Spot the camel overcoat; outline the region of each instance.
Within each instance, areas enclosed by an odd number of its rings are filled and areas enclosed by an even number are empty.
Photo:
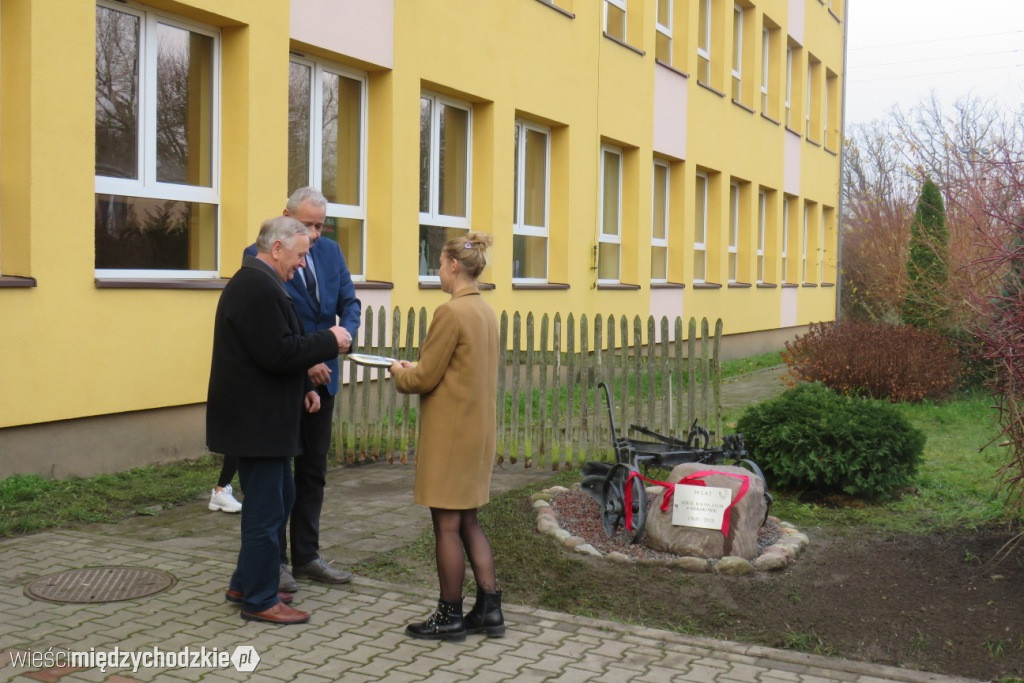
[[[488,502],[491,476],[496,453],[496,403],[499,344],[497,318],[476,289],[466,288],[455,293],[451,299],[436,309],[420,351],[419,361],[415,367],[398,369],[393,375],[398,392],[420,395],[419,437],[416,446],[416,464],[414,500],[417,504],[444,509],[463,510],[477,508]]]

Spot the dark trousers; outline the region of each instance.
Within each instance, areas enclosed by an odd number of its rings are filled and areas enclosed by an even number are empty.
[[[246,497],[241,514],[241,547],[236,568],[230,582],[230,587],[244,594],[243,609],[250,612],[259,612],[268,609],[278,602],[280,544],[279,539],[284,530],[295,496],[290,457],[272,458],[238,457],[239,480]]]
[[[317,413],[303,413],[301,432],[303,454],[294,460],[295,499],[289,523],[292,566],[300,566],[319,558],[319,531],[326,479],[328,453],[331,441],[334,398],[325,387],[318,387],[322,407]],[[280,542],[282,563],[287,564],[287,549],[283,527]]]

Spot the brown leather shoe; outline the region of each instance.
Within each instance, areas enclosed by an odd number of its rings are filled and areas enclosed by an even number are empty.
[[[283,603],[279,602],[270,608],[261,612],[254,613],[241,610],[241,617],[245,620],[265,622],[275,624],[292,624],[305,623],[309,621],[310,613],[294,609]]]
[[[244,594],[240,591],[234,590],[229,588],[225,592],[225,601],[235,604],[241,604],[244,600]],[[289,605],[293,600],[294,596],[292,593],[278,592],[278,596],[281,602]]]

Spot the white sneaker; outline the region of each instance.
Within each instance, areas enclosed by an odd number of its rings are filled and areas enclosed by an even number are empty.
[[[218,492],[216,488],[212,489],[210,502],[208,506],[211,511],[222,511],[228,513],[236,513],[240,512],[242,508],[242,504],[234,498],[232,488],[230,483]]]

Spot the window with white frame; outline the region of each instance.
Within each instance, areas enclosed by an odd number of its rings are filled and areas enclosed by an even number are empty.
[[[839,108],[835,105],[839,98],[839,82],[837,74],[826,69],[826,78],[823,120],[824,129],[823,134],[823,144],[830,150],[837,150],[839,143]]]
[[[513,237],[513,279],[517,281],[533,281],[542,282],[547,280],[548,264],[550,161],[550,129],[522,120],[516,120],[515,125],[514,214]]]
[[[697,81],[706,85],[711,85],[711,41],[712,15],[711,0],[698,0],[697,50],[698,65],[697,74]]]
[[[626,41],[626,36],[627,0],[605,0],[604,5],[604,31],[610,36],[624,42]]]
[[[602,144],[601,151],[601,204],[600,227],[598,245],[598,282],[616,283],[620,280],[621,238],[622,167],[623,154],[620,148]]]
[[[743,31],[744,9],[741,5],[735,4],[733,15],[733,61],[731,74],[732,76],[732,90],[731,95],[733,100],[738,102],[742,101],[742,72],[743,50]]]
[[[792,127],[792,97],[793,75],[793,67],[794,55],[792,46],[787,45],[786,56],[785,93],[784,107],[785,111],[785,120],[784,122],[787,127]]]
[[[696,181],[694,197],[695,216],[694,223],[694,236],[693,255],[694,259],[693,278],[694,283],[702,283],[706,281],[707,271],[707,244],[708,210],[708,175],[699,171],[696,175]]]
[[[651,248],[651,281],[657,283],[664,283],[668,281],[669,204],[670,168],[666,162],[656,159],[653,164],[652,221]]]
[[[730,183],[729,200],[728,255],[728,282],[733,283],[738,281],[739,253],[738,247],[739,243],[740,205],[740,190],[737,182]]]
[[[672,65],[672,46],[673,34],[672,30],[674,6],[673,0],[657,0],[655,58],[665,64]]]
[[[769,94],[770,72],[771,60],[770,55],[771,37],[771,33],[768,27],[764,27],[762,31],[762,58],[761,81],[760,91],[761,93],[761,112],[765,113],[769,112]]]
[[[216,277],[218,273],[220,34],[214,29],[133,5],[100,2],[96,7],[95,80],[95,265],[97,277]]]
[[[469,104],[435,94],[425,92],[421,94],[420,130],[419,275],[421,279],[436,279],[441,251],[445,243],[453,237],[466,234],[470,227],[472,109]]]
[[[806,135],[809,140],[818,140],[818,133],[822,131],[819,118],[820,94],[820,87],[819,80],[821,63],[811,55],[809,55],[807,73],[806,72],[807,81],[805,111],[806,125]]]
[[[818,237],[818,283],[825,282],[826,238],[826,233],[827,223],[831,209],[823,207],[821,214],[820,227]]]
[[[342,249],[350,272],[355,279],[365,279],[365,250],[366,76],[327,63],[292,56],[289,65],[288,190],[289,194],[304,186],[312,186],[321,190],[328,202],[326,218],[322,236],[336,241]]]
[[[808,283],[808,244],[810,216],[810,205],[806,201],[804,205],[801,245],[801,282]]]
[[[785,283],[789,282],[788,276],[789,270],[789,262],[788,257],[791,229],[791,219],[792,215],[791,208],[792,198],[787,196],[783,201],[782,232],[780,250],[781,282]]]
[[[756,282],[760,284],[765,282],[765,238],[767,214],[767,195],[765,190],[761,189],[758,195],[758,226],[756,256]]]

